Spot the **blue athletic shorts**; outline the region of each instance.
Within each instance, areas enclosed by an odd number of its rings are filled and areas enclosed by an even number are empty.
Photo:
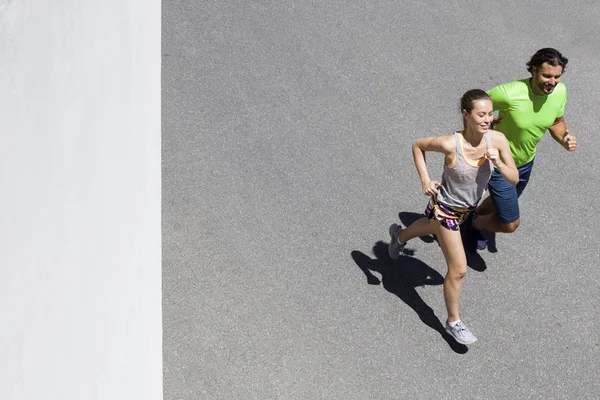
[[[534,162],[534,159],[528,163],[518,168],[519,174],[519,180],[518,185],[514,186],[507,182],[499,171],[495,168],[488,184],[488,190],[500,221],[504,224],[508,224],[514,222],[520,218],[518,200],[529,180]]]

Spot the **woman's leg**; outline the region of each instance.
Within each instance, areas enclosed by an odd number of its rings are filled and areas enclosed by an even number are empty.
[[[436,232],[440,246],[445,257],[448,268],[443,287],[445,300],[448,316],[448,321],[452,322],[460,319],[459,314],[459,307],[461,287],[463,279],[466,274],[467,266],[466,258],[461,238],[460,232],[450,230],[437,223]]]
[[[428,235],[433,233],[435,229],[435,225],[439,222],[430,220],[425,217],[414,222],[408,227],[406,229],[402,229],[398,224],[391,224],[389,231],[391,238],[388,248],[388,253],[391,259],[397,260],[402,252],[407,241],[415,237]]]
[[[427,216],[419,219],[414,222],[408,227],[399,232],[398,238],[399,242],[406,242],[411,239],[418,237],[429,235],[435,233],[436,225],[439,225],[439,222],[435,220],[430,220]]]
[[[444,294],[448,317],[446,325],[446,331],[453,336],[456,341],[462,344],[466,345],[474,343],[477,339],[469,330],[460,319],[459,314],[459,308],[461,287],[463,279],[466,274],[466,258],[459,231],[452,231],[439,225],[437,231],[437,235],[448,266],[448,271],[444,281]]]

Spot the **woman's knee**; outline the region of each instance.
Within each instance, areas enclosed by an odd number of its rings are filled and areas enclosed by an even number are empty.
[[[464,265],[459,266],[449,266],[447,276],[447,278],[449,278],[452,280],[461,280],[465,277],[467,272],[466,265]]]

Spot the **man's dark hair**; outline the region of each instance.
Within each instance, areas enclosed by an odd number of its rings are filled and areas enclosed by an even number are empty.
[[[561,66],[564,73],[568,62],[568,59],[561,54],[558,50],[551,48],[544,48],[537,51],[532,57],[530,61],[526,63],[527,69],[530,73],[533,73],[533,67],[540,68],[542,64],[546,62],[553,66]]]

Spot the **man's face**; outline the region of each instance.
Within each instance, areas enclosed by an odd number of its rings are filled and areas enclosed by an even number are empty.
[[[537,95],[548,95],[552,93],[555,87],[560,81],[563,70],[562,66],[553,66],[545,62],[538,68],[533,66],[532,73],[533,73],[532,80],[532,88]]]

